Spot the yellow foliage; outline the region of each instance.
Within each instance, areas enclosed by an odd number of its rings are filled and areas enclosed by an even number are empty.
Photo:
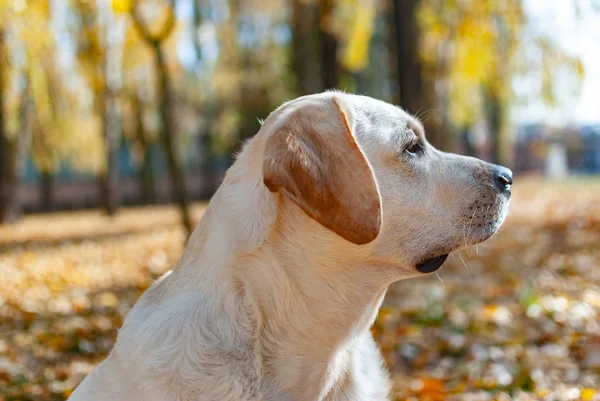
[[[65,143],[64,149],[64,153],[70,156],[69,160],[74,168],[80,171],[84,171],[96,173],[102,172],[106,167],[106,147],[102,132],[101,119],[96,115],[85,115],[73,116],[62,121],[62,129],[73,134],[73,138]]]
[[[459,99],[462,101],[450,101],[448,106],[450,111],[448,113],[451,117],[453,123],[457,126],[462,126],[474,122],[480,113],[482,101],[479,88],[475,85],[460,81],[450,82],[450,99]]]
[[[124,78],[124,85],[134,87],[136,86],[136,82],[140,80],[140,75],[145,76],[144,72],[150,71],[152,66],[152,55],[150,49],[141,40],[138,33],[130,23],[126,29],[123,47],[123,56],[122,63]],[[151,84],[149,88],[150,90],[153,86]]]
[[[52,109],[46,72],[42,65],[38,63],[33,63],[30,67],[30,75],[32,96],[39,121],[44,126],[48,126],[52,125]]]
[[[112,8],[115,13],[128,13],[131,11],[132,5],[132,0],[112,0]]]
[[[481,90],[484,89],[505,103],[511,95],[511,76],[516,70],[515,66],[522,44],[528,39],[522,28],[526,22],[521,0],[496,1],[492,0],[435,1],[425,0],[420,3],[417,16],[422,30],[420,54],[427,71],[431,74],[428,79],[442,80],[449,88],[450,117],[455,125],[473,124],[475,116],[481,113]],[[546,40],[538,39],[533,42],[541,50],[543,61],[539,63],[523,63],[522,68],[528,72],[538,68],[542,81],[542,96],[548,104],[553,104],[554,100],[553,86],[554,82],[553,72],[560,66],[567,68],[581,80],[585,72],[581,61],[567,56],[554,45]]]
[[[575,62],[575,70],[579,79],[582,81],[585,75],[585,71],[582,60],[580,59],[576,59]]]
[[[22,95],[19,94],[19,91],[16,87],[15,80],[9,74],[5,74],[5,85],[6,89],[4,103],[4,110],[3,110],[5,117],[5,127],[8,137],[15,137],[21,124],[21,120],[20,109],[22,101]]]
[[[432,65],[436,64],[438,60],[439,45],[449,38],[450,34],[450,25],[443,19],[445,14],[440,13],[434,6],[432,2],[428,1],[422,1],[417,12],[417,18],[422,29],[421,37],[420,56],[424,63]]]
[[[368,66],[369,58],[369,45],[373,32],[373,27],[376,13],[375,4],[371,1],[357,1],[354,7],[353,23],[342,57],[342,64],[351,71],[360,71],[364,69]]]
[[[490,25],[488,21],[476,21],[472,19],[466,19],[458,25],[456,30],[457,36],[462,39],[455,44],[455,56],[452,65],[452,75],[461,81],[472,83],[478,83],[485,82],[488,78],[490,74],[490,70],[494,68],[494,45],[495,39]]]

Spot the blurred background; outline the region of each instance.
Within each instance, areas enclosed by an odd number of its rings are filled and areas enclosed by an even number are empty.
[[[61,400],[110,349],[125,314],[148,284],[176,263],[186,239],[244,140],[257,133],[262,120],[283,101],[332,88],[372,96],[401,106],[424,121],[429,142],[444,150],[466,154],[511,167],[516,174],[511,213],[502,231],[486,244],[454,254],[440,275],[399,283],[391,288],[374,330],[394,379],[394,400],[600,400],[600,178],[600,0],[0,0],[0,400]]]

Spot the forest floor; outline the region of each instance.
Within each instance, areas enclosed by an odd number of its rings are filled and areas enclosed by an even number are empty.
[[[393,377],[395,400],[600,400],[600,180],[572,179],[562,182],[550,182],[537,179],[517,178],[509,217],[501,231],[488,242],[453,255],[437,275],[399,282],[391,288],[373,330]],[[185,237],[173,207],[149,207],[124,210],[111,219],[96,211],[27,216],[16,224],[0,226],[0,400],[62,400],[110,350],[124,316],[144,290],[163,272],[173,267],[181,253]],[[199,220],[204,206],[196,204],[193,215]]]

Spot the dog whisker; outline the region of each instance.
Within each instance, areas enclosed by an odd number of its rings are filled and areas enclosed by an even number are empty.
[[[460,254],[459,253],[457,254],[459,258],[462,262],[464,266],[467,270],[470,270],[468,266]]]
[[[467,226],[467,221],[465,220],[463,220],[463,236],[465,249],[468,249],[467,234],[466,230]]]
[[[416,114],[415,118],[423,124],[424,124],[433,116],[433,112],[439,112],[439,110],[434,108],[426,110],[421,112],[421,107]]]
[[[423,120],[422,121],[423,125],[424,124],[432,118],[432,114],[431,114],[428,116]]]
[[[439,275],[437,271],[436,270],[435,274],[440,281],[441,282],[443,283],[444,282],[440,276]]]
[[[420,117],[421,117],[420,113],[424,106],[421,106],[417,111],[415,114],[415,118],[420,121]]]
[[[474,217],[474,216],[479,208],[480,207],[476,207],[473,213],[469,223],[469,228],[467,234],[468,237],[469,235],[471,230]],[[469,248],[467,248],[468,255],[471,256],[471,254]]]
[[[423,107],[420,107],[417,112],[416,115],[416,119],[422,122],[424,122],[420,119],[426,115],[426,114],[431,112],[435,110],[434,109],[430,109],[422,111]]]
[[[466,236],[466,221],[463,221],[463,237],[465,249],[468,247]]]

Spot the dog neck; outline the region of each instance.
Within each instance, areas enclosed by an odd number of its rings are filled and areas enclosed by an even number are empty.
[[[279,202],[276,222],[270,227],[263,243],[254,251],[241,254],[232,266],[235,278],[243,288],[254,313],[253,318],[259,328],[257,337],[263,366],[263,388],[271,390],[273,399],[322,400],[335,388],[348,381],[352,381],[353,370],[360,368],[359,353],[363,338],[369,331],[391,280],[381,279],[387,274],[377,271],[377,266],[368,264],[367,249],[352,244],[332,233],[307,216],[304,212],[289,200],[279,195],[269,195]]]

